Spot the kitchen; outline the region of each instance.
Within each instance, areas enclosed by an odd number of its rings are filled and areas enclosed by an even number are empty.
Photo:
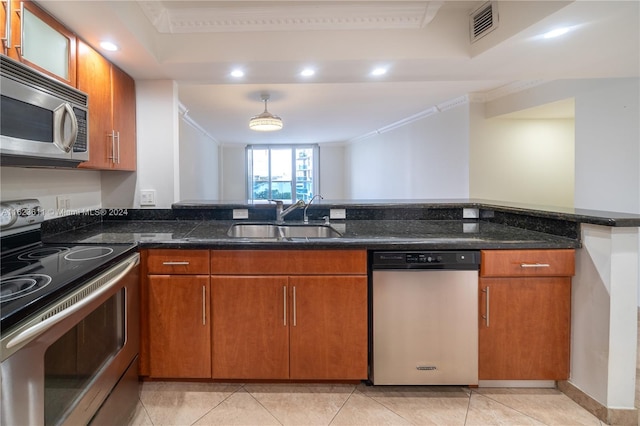
[[[514,92],[476,103],[471,96],[446,104],[442,98],[440,112],[428,112],[414,122],[361,140],[343,144],[328,144],[323,150],[322,194],[328,199],[428,199],[479,198],[633,213],[639,213],[638,144],[638,85],[636,60],[634,73],[601,79],[594,71],[592,79],[558,80],[542,84],[530,81],[514,85]],[[139,207],[139,190],[152,189],[156,191],[156,208],[167,208],[174,202],[186,199],[212,199],[231,200],[244,198],[242,167],[233,167],[244,159],[244,145],[202,144],[210,153],[206,162],[196,160],[204,155],[187,157],[190,147],[181,142],[185,133],[203,135],[179,121],[178,88],[171,80],[137,81],[138,173],[2,168],[2,199],[40,197],[46,209],[56,210],[56,198],[61,187],[71,196],[71,209],[90,209],[102,207]],[[509,141],[496,138],[492,132],[502,132],[496,121],[484,119],[568,98],[575,98],[575,118],[568,118],[569,124],[556,122],[562,133],[569,127],[575,130],[575,142],[561,165],[553,169],[565,175],[555,177],[569,185],[546,184],[544,193],[536,197],[539,185],[548,176],[530,163],[518,166],[531,174],[513,187],[505,186],[517,178],[499,158]],[[575,361],[584,370],[582,374],[573,373],[576,384],[607,406],[629,406],[614,399],[612,390],[618,388],[614,372],[598,378],[586,372],[595,365],[601,366],[604,361],[584,359]],[[622,238],[636,238],[633,252],[638,253],[637,228],[601,229],[595,226],[590,235],[598,241],[611,241],[608,251],[613,259],[627,254]],[[380,191],[371,195],[372,186],[362,181],[369,173],[371,163],[380,165],[385,180],[374,184]],[[600,307],[598,311],[605,324],[616,324],[620,307]],[[207,176],[208,185],[198,194],[190,193],[191,188],[200,187],[188,173],[195,170],[198,176]],[[578,347],[598,347],[625,351],[614,342],[581,342]],[[429,149],[413,135],[437,135],[437,147]],[[636,289],[626,287],[618,302],[637,300]],[[510,120],[514,127],[532,125],[532,120]],[[269,108],[287,118],[274,101]],[[411,185],[407,182],[438,182],[438,185]],[[637,45],[631,42],[625,45],[637,56]],[[63,17],[66,13],[55,13],[56,4],[51,5],[52,14]],[[614,54],[601,48],[598,55]],[[398,149],[390,142],[403,144],[404,149]],[[590,281],[577,276],[573,282]],[[628,337],[633,330],[620,329]],[[432,107],[428,103],[415,112]],[[218,170],[209,166],[213,162],[219,165]],[[422,156],[424,163],[413,163]],[[625,7],[637,7],[630,1]],[[345,165],[335,170],[335,163]],[[385,121],[375,127],[391,124]],[[619,279],[614,272],[611,279]]]

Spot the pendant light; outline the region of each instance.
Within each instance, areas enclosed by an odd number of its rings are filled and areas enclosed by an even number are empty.
[[[257,131],[274,131],[282,129],[283,125],[283,121],[280,117],[273,115],[267,111],[267,102],[270,97],[268,94],[262,94],[261,98],[265,105],[264,112],[251,118],[249,124],[249,129]]]

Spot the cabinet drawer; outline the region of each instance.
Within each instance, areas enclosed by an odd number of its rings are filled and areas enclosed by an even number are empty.
[[[494,277],[507,276],[511,277],[528,276],[573,276],[575,271],[575,251],[572,249],[563,249],[561,250],[485,250],[481,251],[481,268],[480,275],[486,277],[490,276]]]
[[[147,274],[209,274],[209,250],[189,250],[167,249],[159,249],[157,250],[149,250],[147,254]]]
[[[211,273],[219,275],[223,274],[244,275],[250,274],[272,275],[276,274],[299,275],[306,275],[367,274],[366,250],[213,250],[211,254]]]

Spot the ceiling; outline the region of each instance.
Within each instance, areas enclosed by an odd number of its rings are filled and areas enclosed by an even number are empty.
[[[471,99],[486,100],[550,80],[570,78],[640,77],[640,10],[638,1],[501,1],[494,3],[499,15],[497,28],[472,44],[469,35],[469,15],[486,1],[242,1],[81,1],[45,0],[37,3],[137,80],[168,79],[177,81],[180,101],[187,118],[221,144],[295,143],[339,143],[360,138]],[[270,93],[269,111],[284,118],[284,130],[264,134],[248,130],[248,118],[263,112],[261,93]],[[573,103],[567,102],[535,112],[535,117],[564,117]],[[555,39],[543,39],[541,34],[561,26],[572,30]],[[118,52],[106,52],[98,46],[101,40],[112,40],[121,47]],[[387,74],[375,77],[369,74],[374,66],[388,67]],[[304,67],[313,67],[317,74],[306,79],[298,75]],[[237,67],[246,73],[241,79],[233,79],[229,73]]]

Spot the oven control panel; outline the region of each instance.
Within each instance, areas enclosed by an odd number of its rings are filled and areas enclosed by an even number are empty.
[[[26,199],[24,200],[6,201],[0,203],[0,229],[4,230],[26,226],[41,223],[44,219],[44,212],[38,200],[34,199]]]

